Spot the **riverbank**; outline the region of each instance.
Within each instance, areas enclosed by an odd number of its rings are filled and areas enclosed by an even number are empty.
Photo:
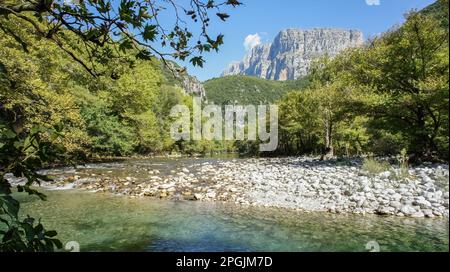
[[[163,171],[155,167],[144,166],[137,163],[135,167],[137,174],[128,171],[126,177],[118,176],[111,170],[100,173],[85,173],[74,170],[65,172],[57,177],[54,183],[46,185],[56,188],[79,188],[95,192],[103,192],[126,195],[134,197],[149,197],[173,200],[186,200],[214,202],[231,202],[242,205],[283,208],[307,211],[325,211],[337,213],[376,214],[415,217],[449,217],[449,199],[448,186],[449,170],[448,165],[426,165],[410,168],[408,173],[399,174],[400,170],[394,168],[378,174],[370,174],[362,169],[362,161],[357,159],[342,161],[333,160],[321,161],[310,158],[261,158],[259,159],[235,159],[211,160],[191,159],[189,164],[178,163]]]

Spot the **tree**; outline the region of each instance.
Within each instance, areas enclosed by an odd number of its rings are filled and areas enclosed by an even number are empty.
[[[41,168],[55,162],[65,162],[67,151],[60,143],[68,143],[66,136],[77,126],[77,122],[84,118],[89,133],[95,125],[101,143],[111,144],[119,150],[132,150],[138,145],[153,149],[156,143],[146,141],[147,137],[152,136],[158,121],[153,108],[144,110],[156,101],[155,94],[159,88],[159,83],[147,81],[158,78],[158,73],[150,75],[145,73],[156,69],[146,70],[142,61],[155,61],[158,57],[171,69],[166,58],[189,60],[194,65],[203,66],[202,54],[213,50],[218,51],[223,41],[223,35],[211,36],[208,31],[208,26],[214,22],[212,12],[218,20],[224,21],[230,16],[220,10],[226,7],[235,7],[242,4],[236,0],[222,2],[195,0],[189,1],[186,8],[171,0],[158,1],[142,0],[91,0],[75,1],[71,5],[62,0],[0,0],[0,27],[2,47],[0,63],[0,233],[0,251],[51,251],[61,247],[61,242],[55,239],[56,231],[46,231],[41,223],[29,217],[22,221],[18,218],[19,204],[12,196],[12,187],[6,175],[10,173],[17,177],[24,177],[27,181],[25,185],[17,186],[18,191],[36,195],[44,199],[44,195],[31,187],[49,178],[36,173]],[[77,91],[86,96],[93,95],[92,88],[110,85],[115,93],[107,99],[97,99],[106,89],[101,89],[91,97],[95,105],[82,112],[78,107],[71,91]],[[173,11],[174,25],[167,27],[160,23],[161,14],[169,10]],[[124,143],[124,138],[131,137],[136,131],[139,136],[139,143]],[[186,20],[192,20],[198,27],[197,33],[187,28]],[[55,47],[71,58],[70,62],[55,51]],[[81,65],[83,72],[72,66],[71,61]],[[125,107],[113,99],[126,99]],[[65,61],[66,67],[61,69],[59,61]],[[132,73],[137,71],[141,78],[134,78]],[[84,72],[91,75],[91,80],[85,77]],[[47,127],[39,124],[49,120]],[[21,56],[15,60],[14,54]],[[3,45],[9,48],[3,51]],[[20,54],[18,48],[25,54]]]
[[[74,1],[70,4],[64,0],[0,0],[0,29],[7,35],[13,36],[26,49],[28,44],[2,21],[16,18],[25,22],[33,28],[35,35],[49,40],[53,42],[87,70],[92,75],[97,77],[100,72],[91,64],[92,59],[105,63],[112,58],[118,58],[124,53],[134,50],[136,59],[148,59],[152,56],[156,56],[165,61],[167,57],[183,60],[190,58],[190,62],[194,65],[202,66],[204,62],[201,54],[214,50],[218,51],[224,37],[220,34],[213,38],[209,33],[208,28],[214,21],[212,17],[222,21],[228,20],[229,15],[221,10],[226,7],[235,7],[242,4],[236,0],[226,0],[219,2],[212,0],[189,0],[187,5],[183,6],[172,0],[161,1],[141,0],[88,0]],[[161,16],[166,16],[169,12],[175,22],[171,25],[163,25],[160,20]],[[199,30],[195,33],[186,26],[189,19],[198,26]],[[75,35],[80,39],[80,44],[74,44],[71,39],[67,40],[67,32]],[[83,50],[89,55],[86,61],[77,53]],[[167,51],[158,48],[171,48]]]
[[[302,91],[297,91],[286,94],[279,102],[280,114],[280,148],[284,153],[293,154],[302,154],[315,153],[317,150],[318,142],[320,142],[321,134],[322,131],[317,109],[317,105],[312,98],[312,90],[304,90]]]
[[[382,155],[395,155],[403,149],[408,149],[412,161],[444,159],[448,161],[449,133],[448,118],[449,88],[448,8],[444,0],[431,6],[423,12],[412,12],[406,16],[406,23],[371,41],[365,46],[344,51],[333,59],[325,57],[313,63],[310,78],[311,82],[308,90],[288,94],[280,100],[281,124],[281,148],[288,153],[305,153],[319,148],[323,150],[323,159],[336,153],[348,155],[353,152],[357,154],[361,152]],[[311,136],[310,148],[305,148],[305,135]]]
[[[400,27],[374,40],[369,48],[360,50],[353,62],[350,69],[356,84],[360,84],[361,88],[372,95],[371,99],[366,101],[366,111],[370,116],[374,117],[373,122],[383,122],[385,127],[395,133],[401,133],[409,144],[408,148],[413,160],[422,159],[431,159],[439,157],[448,158],[448,140],[449,66],[448,29],[442,28],[439,21],[416,12],[411,12],[407,17],[406,23]]]
[[[38,196],[45,201],[45,195],[32,188],[33,184],[40,184],[40,180],[47,180],[47,176],[39,175],[36,171],[54,161],[67,162],[65,157],[78,149],[83,139],[83,135],[77,134],[83,127],[80,121],[80,116],[75,108],[74,98],[68,90],[68,84],[60,66],[69,67],[61,64],[60,56],[52,54],[55,48],[44,43],[35,42],[34,47],[40,47],[41,51],[30,50],[25,54],[12,36],[1,35],[0,41],[0,100],[0,251],[51,251],[61,247],[60,241],[55,238],[57,232],[45,230],[41,222],[29,216],[24,219],[19,218],[20,203],[12,197],[13,187],[10,183],[7,174],[12,172],[13,176],[26,178],[25,184],[15,186],[18,191]],[[16,26],[15,33],[24,34],[24,40],[29,38],[19,24]],[[50,55],[53,59],[40,55],[43,51]],[[63,134],[66,140],[61,140]]]
[[[338,133],[337,127],[339,123],[345,121],[350,125],[353,112],[352,105],[355,94],[355,88],[348,79],[349,76],[347,68],[352,59],[350,57],[353,50],[349,49],[333,59],[331,59],[327,56],[322,57],[313,64],[311,69],[312,93],[313,98],[319,119],[322,124],[323,130],[324,147],[322,154],[322,159],[334,156],[334,142],[335,138]]]

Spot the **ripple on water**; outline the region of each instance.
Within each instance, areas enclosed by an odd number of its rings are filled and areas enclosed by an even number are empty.
[[[229,204],[217,204],[194,202],[173,202],[148,199],[134,199],[109,195],[72,191],[48,191],[48,202],[43,202],[33,198],[20,196],[23,206],[22,215],[29,214],[37,218],[41,217],[47,228],[59,230],[59,238],[64,242],[77,241],[83,251],[241,251],[364,251],[367,241],[378,241],[382,251],[448,251],[448,219],[437,220],[355,215],[336,215],[325,213],[305,213],[275,209],[253,208],[244,208]]]

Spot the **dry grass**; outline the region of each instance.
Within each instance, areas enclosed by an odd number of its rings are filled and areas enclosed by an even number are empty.
[[[383,172],[390,171],[392,168],[390,164],[388,162],[384,161],[378,161],[374,159],[369,158],[365,158],[362,167],[362,169],[370,174],[375,175],[379,174]]]

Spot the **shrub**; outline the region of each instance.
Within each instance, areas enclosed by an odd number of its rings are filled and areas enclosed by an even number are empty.
[[[378,161],[374,159],[366,158],[368,159],[365,159],[362,166],[362,170],[363,170],[373,175],[392,170],[391,169],[391,165],[386,161]]]

